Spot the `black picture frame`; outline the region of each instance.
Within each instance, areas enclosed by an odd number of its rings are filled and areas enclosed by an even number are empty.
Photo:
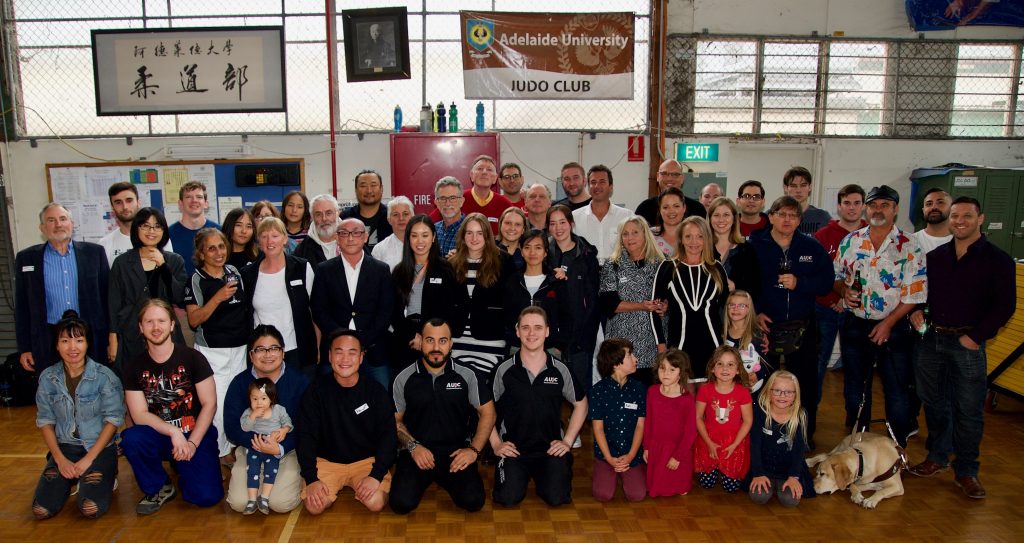
[[[409,56],[407,8],[403,7],[342,10],[342,19],[347,81],[352,82],[410,79],[411,75]]]

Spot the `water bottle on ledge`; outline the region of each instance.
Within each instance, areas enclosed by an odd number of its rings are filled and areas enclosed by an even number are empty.
[[[399,105],[396,105],[394,112],[394,132],[401,132],[402,125],[403,115],[402,111]]]
[[[447,131],[445,106],[441,101],[436,108],[437,116],[437,133],[444,133]]]
[[[454,133],[458,132],[458,113],[457,108],[455,103],[453,102],[449,109],[448,133]]]
[[[422,106],[420,114],[420,133],[427,133],[432,131],[433,117],[433,113],[428,103]]]
[[[484,106],[482,102],[478,102],[476,109],[476,132],[484,132]]]

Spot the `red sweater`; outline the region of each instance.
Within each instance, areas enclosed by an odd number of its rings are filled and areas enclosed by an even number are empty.
[[[840,225],[838,219],[832,219],[828,224],[820,229],[814,234],[814,238],[823,246],[830,256],[834,261],[840,243],[850,232]],[[826,306],[831,306],[839,301],[839,296],[834,291],[824,296],[820,296],[816,298],[817,303]],[[860,228],[866,227],[868,222],[861,218]]]
[[[480,206],[472,195],[472,188],[465,190],[463,205],[461,209],[462,213],[466,215],[476,212],[484,214],[488,219],[493,234],[498,235],[498,222],[502,213],[506,209],[514,205],[506,198],[498,193],[492,192],[492,198],[486,205]],[[430,218],[435,222],[440,221],[441,217],[440,213],[436,207],[429,214]]]

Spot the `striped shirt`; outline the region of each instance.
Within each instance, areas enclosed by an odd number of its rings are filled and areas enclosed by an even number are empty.
[[[452,352],[452,356],[459,359],[464,364],[475,370],[480,374],[486,376],[485,382],[490,383],[489,377],[493,370],[505,357],[506,346],[504,340],[483,340],[472,337],[471,324],[472,315],[468,316],[462,336],[455,339]],[[476,279],[481,260],[477,259],[469,259],[465,285],[471,299],[476,285]]]
[[[52,325],[60,321],[65,310],[72,309],[81,314],[79,306],[78,279],[77,263],[73,243],[68,242],[66,254],[62,255],[49,243],[45,244],[43,255],[43,270],[47,316],[47,322]]]

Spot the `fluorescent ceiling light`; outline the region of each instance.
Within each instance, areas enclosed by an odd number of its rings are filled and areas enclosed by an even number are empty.
[[[251,156],[252,154],[251,146],[248,144],[234,144],[202,145],[177,144],[165,146],[164,153],[167,158],[180,159],[217,158],[229,158]]]

